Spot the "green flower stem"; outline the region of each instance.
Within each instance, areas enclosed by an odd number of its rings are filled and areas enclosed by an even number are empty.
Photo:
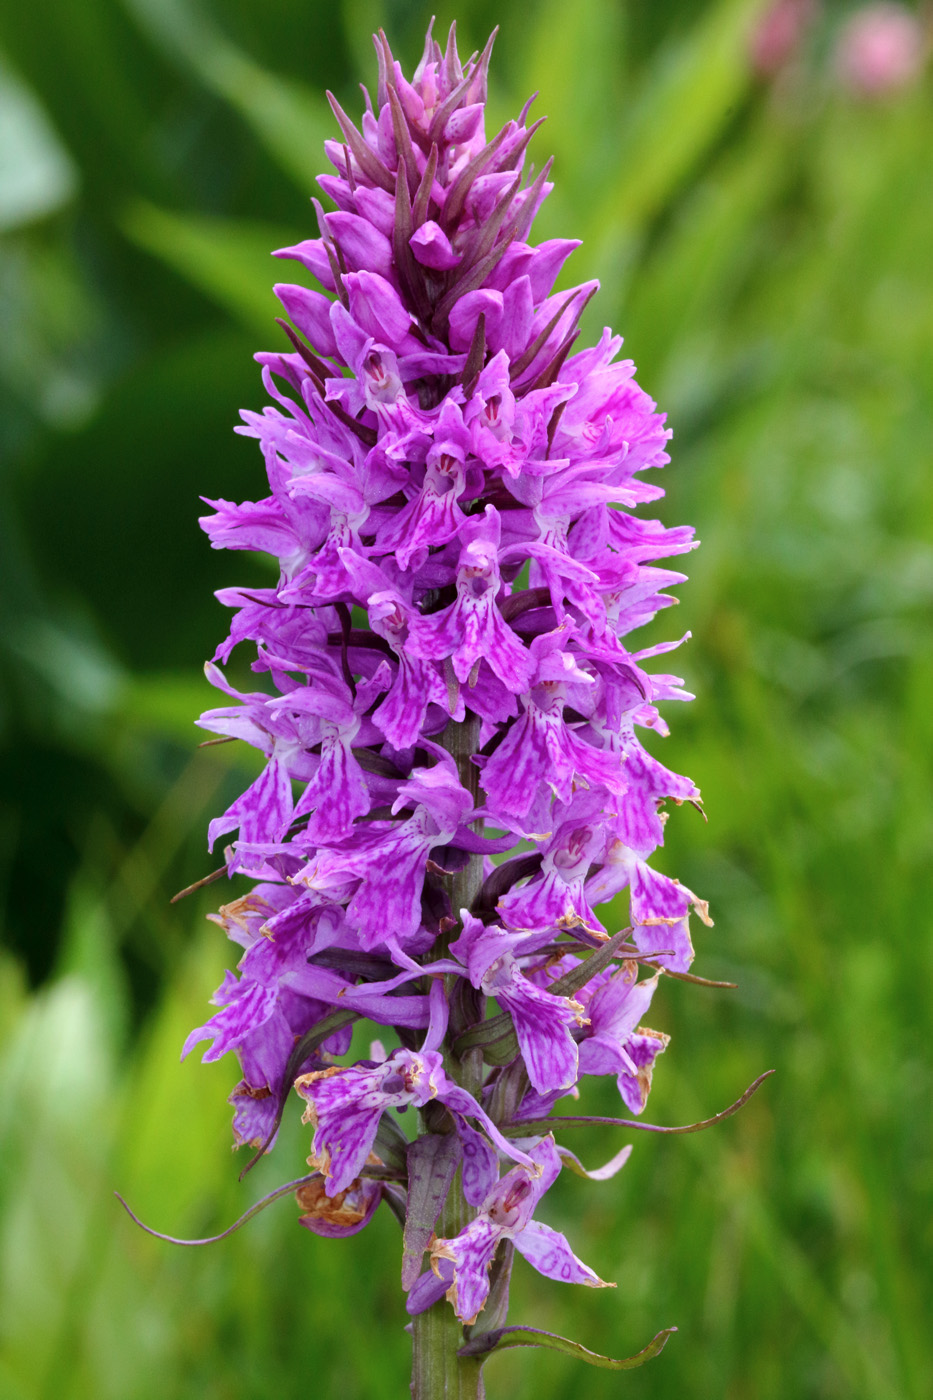
[[[411,1387],[413,1400],[484,1400],[485,1392],[482,1380],[482,1362],[476,1358],[460,1358],[457,1353],[467,1340],[463,1327],[446,1298],[442,1298],[430,1308],[413,1319],[413,1362]],[[443,1237],[455,1236],[467,1224],[471,1211],[463,1197],[458,1171],[439,1221],[439,1231]]]
[[[413,1400],[483,1400],[482,1363],[476,1358],[461,1358],[456,1355],[467,1339],[465,1329],[444,1297],[413,1320],[413,1362],[411,1387]],[[449,723],[440,740],[456,762],[461,782],[477,799],[478,771],[469,759],[479,748],[479,719],[472,716],[462,724]],[[475,1095],[482,1087],[482,1052],[470,1051],[461,1061],[448,1047],[461,1028],[452,1025],[445,1048],[445,1069],[448,1074]],[[483,881],[482,856],[472,855],[465,867],[447,878],[453,913],[471,905]],[[442,1239],[457,1236],[474,1215],[463,1196],[460,1174],[458,1170],[439,1219],[437,1233]],[[448,938],[442,940],[445,953]]]

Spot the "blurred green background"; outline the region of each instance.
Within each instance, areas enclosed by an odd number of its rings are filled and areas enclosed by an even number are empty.
[[[872,98],[839,77],[838,42],[855,6],[784,1],[799,18],[797,41],[776,58],[753,0],[530,0],[526,6],[468,0],[437,7],[440,30],[457,17],[463,53],[501,24],[492,70],[491,131],[538,88],[536,163],[554,153],[556,186],[536,234],[582,236],[571,277],[604,279],[586,333],[613,324],[675,429],[664,521],[696,523],[701,540],[680,605],[655,635],[695,634],[677,660],[698,700],[673,712],[663,759],[700,782],[710,820],[676,812],[662,865],[711,901],[716,929],[698,932],[698,972],[739,982],[733,993],[665,983],[651,1018],[674,1039],[657,1072],[649,1117],[674,1123],[716,1112],[765,1067],[778,1072],[740,1116],[699,1137],[637,1137],[633,1160],[611,1185],[560,1181],[548,1215],[617,1292],[559,1288],[517,1264],[511,1317],[625,1356],[672,1322],[681,1329],[658,1361],[622,1377],[538,1352],[509,1353],[486,1368],[490,1396],[756,1399],[914,1400],[931,1395],[931,762],[933,758],[933,111],[929,73]],[[112,1199],[117,1186],[155,1227],[195,1235],[221,1228],[264,1190],[302,1172],[308,1133],[292,1120],[273,1156],[238,1186],[225,1101],[236,1067],[177,1062],[229,954],[205,919],[219,887],[172,908],[168,896],[208,870],[204,825],[245,783],[234,746],[199,751],[191,719],[213,700],[199,670],[226,626],[211,589],[265,577],[256,560],[212,553],[196,527],[200,495],[261,496],[260,454],[230,432],[238,409],[264,401],[252,351],[278,346],[269,249],[314,234],[308,201],[332,124],[322,90],[358,111],[357,82],[375,80],[369,34],[381,24],[410,71],[431,9],[419,0],[3,0],[0,4],[0,513],[3,953],[0,968],[0,1388],[4,1400],[244,1400],[407,1396],[408,1356],[393,1218],[342,1244],[309,1237],[286,1200],[213,1250],[177,1251],[137,1232]],[[625,1139],[572,1142],[590,1166]],[[613,1094],[600,1084],[591,1105],[612,1113]]]

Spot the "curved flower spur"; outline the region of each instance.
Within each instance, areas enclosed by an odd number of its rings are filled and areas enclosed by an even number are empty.
[[[652,476],[666,463],[669,432],[608,328],[593,348],[576,350],[579,319],[598,284],[552,290],[576,240],[530,241],[534,217],[550,190],[549,167],[525,173],[530,104],[488,141],[483,114],[492,43],[462,66],[452,30],[444,51],[430,35],[411,82],[377,35],[378,88],[357,126],[331,96],[340,137],[325,145],[334,172],[319,179],[335,210],[317,209],[320,235],[275,254],[319,286],[278,285],[290,348],[257,355],[271,404],[237,430],[260,442],[270,491],[259,503],[216,501],[202,523],[214,546],[273,554],[280,566],[276,586],[218,594],[233,611],[230,633],[206,671],[225,702],[200,718],[204,729],[257,747],[267,760],[259,777],[210,828],[210,842],[235,831],[222,872],[253,883],[215,917],[244,955],[215,995],[216,1014],[187,1038],[184,1054],[206,1039],[205,1061],[236,1052],[243,1076],[231,1094],[236,1144],[270,1152],[295,1087],[313,1131],[309,1175],[293,1183],[306,1228],[328,1238],[359,1232],[382,1202],[403,1222],[403,1280],[414,1323],[414,1397],[481,1395],[480,1365],[495,1346],[549,1345],[602,1366],[635,1366],[661,1350],[670,1328],[634,1358],[617,1362],[535,1329],[503,1327],[514,1250],[550,1279],[607,1287],[536,1212],[563,1164],[602,1181],[619,1169],[630,1149],[589,1175],[553,1134],[589,1120],[550,1112],[587,1075],[614,1075],[627,1113],[641,1114],[666,1036],[643,1025],[660,974],[693,980],[690,910],[709,924],[705,903],[649,863],[663,840],[664,805],[700,801],[694,782],[667,770],[640,743],[639,729],[667,732],[658,704],[688,698],[678,677],[645,669],[677,643],[630,651],[625,639],[674,600],[666,590],[685,576],[657,564],[694,547],[692,531],[633,513],[663,495]],[[353,1022],[365,1016],[398,1047],[347,1065]],[[248,647],[259,690],[237,692],[221,671],[235,647]],[[629,889],[630,928],[604,927],[595,907]],[[405,1135],[397,1112],[417,1108],[418,1135]]]

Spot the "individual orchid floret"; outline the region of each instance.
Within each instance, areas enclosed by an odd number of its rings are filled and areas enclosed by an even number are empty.
[[[593,902],[599,902],[630,886],[630,913],[636,943],[642,953],[656,957],[659,963],[676,972],[687,972],[695,956],[689,929],[689,914],[692,907],[705,925],[711,926],[707,904],[678,882],[657,872],[621,842],[615,840],[606,851],[602,868],[586,886],[587,897]]]
[[[534,1268],[549,1278],[596,1287],[614,1287],[602,1280],[574,1255],[563,1235],[532,1218],[537,1205],[559,1173],[561,1164],[552,1137],[547,1137],[529,1153],[540,1174],[520,1166],[509,1171],[488,1194],[476,1218],[455,1239],[436,1238],[431,1251],[431,1264],[435,1274],[446,1282],[444,1260],[453,1265],[446,1294],[456,1314],[466,1326],[475,1322],[485,1303],[489,1292],[488,1272],[500,1242],[509,1239]],[[408,1311],[417,1311],[425,1290],[411,1293]]]
[[[565,810],[566,818],[556,833],[542,846],[541,871],[522,886],[513,888],[498,901],[497,910],[507,928],[531,931],[584,929],[588,933],[603,933],[603,927],[587,900],[585,889],[586,878],[592,865],[599,862],[605,848],[605,836],[599,821],[601,802],[598,793],[586,791],[575,796]]]
[[[393,552],[400,568],[407,571],[413,560],[424,561],[430,548],[444,545],[457,536],[466,519],[460,500],[466,485],[466,460],[471,437],[464,427],[460,407],[450,399],[444,401],[438,418],[433,427],[433,440],[426,456],[423,480],[417,494],[378,535],[376,543],[379,550]]]
[[[525,817],[543,788],[549,788],[564,807],[570,803],[576,785],[598,785],[613,793],[623,792],[625,784],[618,759],[578,735],[577,728],[567,724],[564,717],[566,690],[564,682],[547,680],[522,696],[524,713],[492,756],[484,764],[480,778],[493,812],[505,818],[519,819]]]
[[[353,744],[360,731],[361,722],[357,707],[317,684],[291,692],[282,701],[282,707],[295,712],[316,716],[320,726],[320,757],[314,774],[292,810],[291,821],[307,818],[304,839],[323,844],[347,835],[357,818],[369,812],[371,803],[362,768],[353,753]]]
[[[665,1050],[669,1042],[669,1036],[638,1025],[650,1004],[657,986],[658,975],[637,982],[637,964],[629,961],[593,993],[586,1006],[588,1028],[579,1048],[580,1073],[596,1075],[615,1074],[620,1095],[628,1108],[635,1113],[641,1113],[646,1105],[656,1056]]]
[[[457,573],[457,600],[442,612],[425,619],[411,637],[411,648],[415,655],[436,659],[449,658],[458,681],[466,683],[484,661],[508,690],[518,695],[527,687],[533,665],[530,655],[504,619],[495,601],[501,585],[497,555],[501,531],[499,514],[492,505],[487,505],[484,516],[467,522],[459,533],[462,544]]]
[[[571,998],[555,995],[524,976],[513,949],[523,944],[528,951],[534,942],[521,935],[510,934],[498,927],[487,928],[465,910],[460,910],[464,933],[450,948],[465,963],[473,985],[495,1000],[511,1015],[521,1055],[533,1087],[540,1093],[569,1090],[577,1080],[578,1054],[571,1028],[580,1027],[584,1021],[582,1005]]]
[[[356,888],[347,906],[347,919],[357,929],[362,947],[368,951],[384,941],[387,929],[402,940],[414,934],[419,926],[426,862],[431,849],[449,842],[472,806],[470,797],[451,768],[441,763],[432,769],[416,770],[411,781],[401,786],[392,812],[414,804],[414,813],[405,820],[378,820],[369,822],[366,831],[322,849],[294,879],[312,889],[324,890],[352,880]]]
[[[529,1162],[528,1156],[506,1140],[473,1098],[445,1075],[441,1054],[430,1050],[417,1053],[402,1049],[395,1052],[379,1066],[362,1064],[345,1069],[334,1067],[300,1076],[294,1083],[298,1092],[308,1103],[302,1121],[315,1124],[312,1154],[326,1180],[326,1192],[332,1196],[347,1188],[363,1169],[375,1141],[381,1117],[387,1108],[423,1107],[434,1099],[449,1108],[457,1125],[468,1115],[477,1119],[499,1148],[516,1160]],[[471,1131],[467,1128],[468,1139],[472,1141]]]

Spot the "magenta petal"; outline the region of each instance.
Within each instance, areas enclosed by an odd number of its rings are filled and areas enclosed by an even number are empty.
[[[369,812],[370,799],[362,769],[352,752],[351,742],[359,723],[350,730],[324,723],[323,728],[320,763],[316,774],[306,788],[294,810],[295,819],[313,812],[306,829],[308,841],[326,843],[347,835],[355,819]]]
[[[657,1056],[665,1050],[670,1038],[665,1034],[642,1027],[631,1036],[624,1047],[635,1068],[634,1074],[628,1067],[622,1067],[617,1076],[617,1083],[621,1097],[632,1113],[641,1113],[646,1105],[651,1086],[653,1069]]]
[[[582,927],[592,932],[601,932],[602,926],[586,900],[583,889],[583,877],[568,882],[561,873],[549,866],[546,856],[542,875],[522,887],[511,890],[497,905],[497,910],[506,926],[512,929],[532,931],[554,928],[560,930]]]
[[[244,1040],[267,1023],[275,1010],[277,995],[276,987],[266,987],[254,981],[237,979],[233,974],[228,972],[221,987],[214,998],[224,1007],[203,1026],[191,1032],[185,1041],[182,1051],[182,1059],[186,1058],[196,1044],[206,1039],[212,1040],[212,1046],[201,1056],[204,1063],[215,1061],[231,1050],[237,1050]]]
[[[428,704],[432,701],[444,701],[445,691],[430,663],[413,661],[403,654],[399,659],[399,666],[395,680],[383,702],[373,713],[373,719],[394,748],[403,750],[415,743],[422,731]]]
[[[452,113],[447,122],[444,133],[446,140],[454,144],[463,144],[471,140],[476,134],[481,132],[485,107],[483,103],[475,103],[458,108]]]
[[[483,981],[484,989],[511,1013],[520,1049],[532,1086],[540,1094],[569,1089],[576,1082],[578,1061],[577,1048],[569,1028],[580,1023],[581,1015],[579,1007],[566,998],[553,995],[522,976],[510,955],[506,955]]]
[[[489,1292],[488,1270],[503,1232],[501,1228],[487,1217],[481,1215],[473,1221],[454,1239],[437,1241],[432,1258],[453,1263],[454,1278],[447,1293],[457,1317],[466,1324],[472,1324],[482,1310]]]
[[[364,332],[378,342],[396,351],[408,332],[412,319],[395,290],[385,278],[374,272],[362,271],[348,274],[344,279],[348,292],[351,315]]]
[[[450,324],[450,343],[454,350],[465,351],[470,348],[481,313],[485,318],[487,341],[497,335],[503,316],[503,298],[501,293],[492,291],[476,291],[468,293],[457,301],[451,311]]]
[[[303,241],[296,245],[276,250],[273,255],[279,258],[297,260],[329,291],[335,291],[334,278],[322,239],[318,238]]]
[[[691,905],[705,924],[710,925],[707,905],[678,882],[653,870],[642,861],[636,861],[631,883],[631,915],[635,930],[635,939],[640,951],[672,955],[659,957],[660,963],[676,971],[687,971],[694,956],[687,918]]]
[[[674,922],[657,922],[647,925],[635,924],[633,937],[641,955],[655,957],[658,964],[674,971],[688,972],[695,956],[695,952],[689,931],[688,920],[684,918]]]
[[[447,236],[435,221],[427,221],[418,228],[409,241],[414,256],[422,265],[437,270],[448,270],[454,267],[461,261],[461,257],[453,249]]]
[[[450,1287],[454,1277],[454,1263],[448,1259],[440,1258],[434,1262],[437,1270],[429,1269],[420,1275],[408,1294],[406,1302],[406,1309],[410,1316],[416,1316],[423,1312],[444,1297]]]
[[[495,1184],[498,1174],[498,1163],[497,1154],[481,1134],[470,1127],[462,1119],[458,1121],[457,1128],[463,1150],[462,1167],[462,1189],[467,1202],[474,1207],[480,1206]]]
[[[391,240],[374,227],[369,220],[347,212],[337,212],[325,215],[325,223],[344,256],[347,267],[352,271],[368,270],[387,278],[391,276],[393,265]]]
[[[579,239],[551,239],[543,242],[532,250],[532,255],[523,270],[531,281],[534,300],[536,305],[549,295],[553,287],[554,282],[568,256],[581,244]]]
[[[317,1110],[319,1126],[314,1139],[314,1153],[328,1179],[327,1194],[335,1195],[349,1186],[363,1168],[373,1145],[384,1105],[370,1093],[367,1098],[374,1098],[373,1105],[368,1107],[349,1099],[341,1098],[339,1111],[334,1112],[328,1107]],[[295,1085],[303,1093],[300,1080]]]
[[[518,278],[507,287],[503,295],[503,315],[501,333],[501,346],[506,352],[511,360],[515,360],[523,353],[532,337],[532,328],[534,312],[533,294],[530,280],[526,275]]]
[[[384,1110],[413,1104],[421,1106],[437,1094],[439,1083],[444,1082],[440,1056],[430,1052],[419,1055],[400,1049],[381,1065],[369,1067],[359,1065],[343,1069],[311,1072],[296,1079],[295,1088],[308,1104],[304,1120],[315,1124],[313,1151],[327,1180],[326,1193],[332,1197],[347,1189],[362,1171],[373,1145],[381,1116]]]
[[[421,898],[428,852],[439,838],[424,810],[405,822],[371,824],[365,835],[356,835],[317,856],[300,878],[311,887],[343,873],[346,878],[359,877],[359,884],[347,910],[348,921],[359,933],[361,947],[368,952],[389,935],[403,940],[415,932],[420,922]]]
[[[523,1006],[521,1014],[517,1015],[515,1003],[511,998],[506,1005],[512,1013],[520,1049],[531,1083],[539,1093],[564,1092],[572,1088],[577,1079],[578,1067],[577,1047],[564,1024],[556,1017],[543,1014],[540,1007],[535,1008],[536,1015],[530,1015],[527,1005]]]
[[[209,849],[213,850],[214,844],[218,837],[238,828],[241,842],[278,841],[286,830],[292,818],[293,807],[291,785],[284,760],[274,756],[256,780],[222,817],[215,819],[209,824],[208,833]]]
[[[605,1283],[587,1266],[574,1255],[564,1236],[547,1225],[532,1220],[514,1239],[515,1247],[539,1273],[558,1281],[581,1284],[593,1287],[611,1287],[616,1285]]]
[[[268,1085],[264,1085],[257,1089],[249,1085],[246,1080],[241,1080],[229,1096],[227,1101],[234,1107],[233,1132],[237,1146],[261,1147],[267,1140],[274,1129],[277,1111],[277,1097]]]
[[[526,814],[537,796],[542,785],[546,783],[561,801],[570,801],[574,764],[563,741],[564,724],[560,715],[552,711],[544,712],[531,702],[482,770],[481,783],[489,798],[490,807],[506,816],[520,818]]]
[[[326,356],[335,356],[338,352],[330,320],[331,300],[321,294],[293,284],[277,284],[273,289],[293,324],[306,338],[317,353]]]
[[[664,922],[676,923],[686,915],[690,906],[690,893],[676,881],[655,871],[643,862],[639,861],[636,866],[631,885],[632,911],[633,921],[643,925]]]
[[[473,181],[467,200],[468,207],[476,223],[481,224],[488,218],[506,191],[515,184],[515,177],[511,170],[501,170],[481,175]]]

